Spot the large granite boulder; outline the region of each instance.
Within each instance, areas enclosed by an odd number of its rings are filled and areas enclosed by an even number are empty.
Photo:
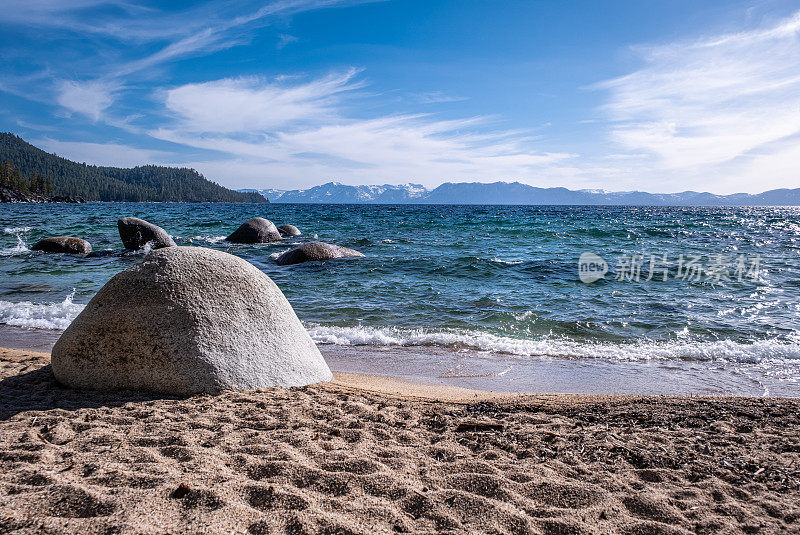
[[[267,243],[276,242],[281,240],[281,235],[275,225],[270,221],[264,218],[258,217],[254,217],[242,224],[239,228],[226,238],[225,240],[233,243],[246,244]]]
[[[56,237],[49,237],[41,239],[31,249],[36,250],[53,253],[84,254],[88,254],[92,252],[92,247],[90,243],[84,239],[67,236],[60,236]]]
[[[300,230],[296,226],[287,224],[277,226],[277,229],[281,235],[281,236],[285,237],[290,236],[296,236],[301,235]]]
[[[172,238],[165,230],[158,226],[141,219],[133,217],[125,217],[118,220],[118,227],[121,239],[126,249],[133,250],[139,250],[149,242],[152,249],[156,249],[168,247],[175,247],[176,245]]]
[[[127,389],[179,395],[216,392],[226,389],[247,390],[278,385],[288,387],[332,380],[330,369],[283,294],[270,278],[248,262],[224,252],[198,247],[170,247],[151,252],[141,263],[118,274],[106,283],[62,335],[52,349],[52,368],[57,380],[70,387],[102,390]]]
[[[316,241],[306,243],[289,250],[277,257],[276,262],[280,265],[288,265],[311,261],[322,261],[339,258],[354,257],[364,257],[363,254],[355,250],[323,242]]]

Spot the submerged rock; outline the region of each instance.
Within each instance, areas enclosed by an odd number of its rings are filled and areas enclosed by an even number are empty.
[[[277,229],[282,237],[291,236],[295,236],[302,235],[300,231],[296,226],[288,224],[284,224],[277,227]]]
[[[176,247],[175,243],[168,233],[162,228],[158,226],[141,219],[133,217],[125,217],[118,220],[118,227],[121,239],[126,249],[135,250],[141,249],[145,244],[150,243],[153,249],[157,249],[167,247]]]
[[[218,392],[225,389],[246,390],[272,386],[297,386],[332,380],[330,369],[283,294],[270,278],[248,262],[224,252],[198,247],[171,247],[154,251],[141,263],[114,276],[95,296],[62,335],[52,350],[52,368],[57,380],[70,387],[92,389],[131,389],[178,395]]]
[[[280,265],[288,265],[311,261],[323,261],[337,258],[356,257],[364,257],[363,254],[355,250],[323,242],[316,241],[306,243],[285,252],[278,257],[275,261]]]
[[[92,247],[90,243],[84,239],[67,236],[61,236],[57,237],[49,237],[39,240],[31,249],[54,253],[83,254],[88,254],[92,252]]]
[[[235,231],[226,238],[226,241],[243,244],[267,243],[281,241],[281,235],[275,225],[270,221],[264,218],[258,217],[254,217],[245,222]]]

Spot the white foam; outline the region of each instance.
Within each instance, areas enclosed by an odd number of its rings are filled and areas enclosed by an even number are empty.
[[[129,254],[147,256],[152,252],[153,248],[153,241],[148,241],[140,249],[133,251],[129,252]]]
[[[3,233],[13,235],[17,238],[17,243],[15,246],[8,248],[3,248],[0,252],[0,256],[11,256],[23,253],[31,252],[22,236],[25,233],[32,229],[29,227],[5,227]]]
[[[516,265],[521,264],[525,261],[521,260],[505,260],[498,258],[491,258],[490,262],[503,264],[510,265]]]
[[[520,356],[586,359],[599,359],[631,361],[666,360],[695,361],[723,361],[745,363],[800,361],[800,343],[769,340],[746,343],[731,341],[704,342],[683,340],[662,342],[648,341],[629,343],[595,342],[576,341],[564,338],[548,337],[534,340],[505,337],[478,331],[407,329],[388,327],[381,328],[361,326],[357,327],[339,327],[310,324],[307,329],[315,342],[322,344],[390,346],[431,346],[468,349]]]
[[[0,323],[20,327],[44,329],[61,330],[65,329],[83,309],[86,305],[73,303],[74,289],[63,301],[51,303],[39,303],[27,301],[17,302],[0,301]]]
[[[221,242],[225,240],[226,236],[216,236],[198,235],[191,238],[190,237],[190,241],[199,241],[206,242],[212,244],[216,244]]]

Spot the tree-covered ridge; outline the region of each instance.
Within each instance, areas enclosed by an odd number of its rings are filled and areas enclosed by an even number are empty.
[[[47,195],[51,195],[53,191],[52,183],[48,179],[37,173],[33,173],[29,178],[24,177],[20,171],[14,167],[10,160],[0,166],[0,187],[4,187],[22,193],[30,193]]]
[[[44,151],[28,143],[12,133],[0,133],[0,162],[9,162],[18,176],[18,186],[8,185],[12,189],[17,189],[25,183],[29,191],[34,187],[47,187],[42,180],[49,182],[52,194],[58,196],[82,197],[87,200],[101,201],[226,202],[267,202],[259,193],[243,193],[230,190],[207,179],[193,169],[166,167],[150,165],[127,168],[104,167],[77,163]]]

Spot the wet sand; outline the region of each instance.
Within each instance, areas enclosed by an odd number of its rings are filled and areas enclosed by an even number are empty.
[[[129,392],[105,393],[79,392],[60,387],[52,377],[46,353],[0,349],[0,533],[361,533],[408,532],[595,534],[750,533],[800,533],[800,400],[775,398],[622,397],[567,395],[512,395],[405,382],[384,377],[339,373],[335,383],[290,389],[278,388],[180,399]]]

